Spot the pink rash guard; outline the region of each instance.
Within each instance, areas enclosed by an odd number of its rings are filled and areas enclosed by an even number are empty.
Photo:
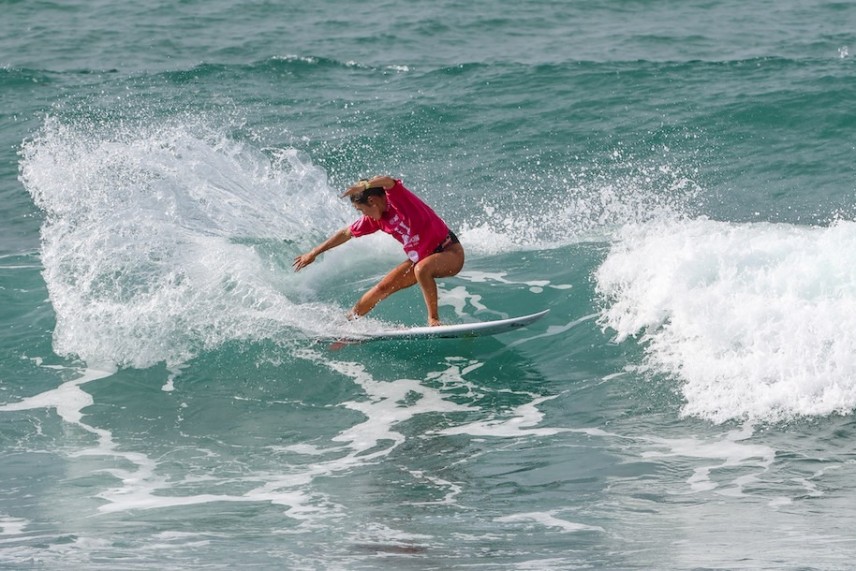
[[[409,259],[415,263],[430,255],[449,236],[449,229],[443,220],[424,202],[403,186],[401,180],[396,180],[395,185],[386,190],[386,195],[388,208],[379,221],[365,215],[350,226],[352,236],[357,237],[370,234],[380,230],[389,234],[403,244],[403,248]]]

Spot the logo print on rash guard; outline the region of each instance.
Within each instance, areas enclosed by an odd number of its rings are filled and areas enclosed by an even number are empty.
[[[401,241],[410,261],[417,262],[419,258],[418,254],[415,250],[419,243],[420,239],[419,234],[411,235],[411,229],[397,213],[389,220],[389,224],[392,231],[401,237]]]

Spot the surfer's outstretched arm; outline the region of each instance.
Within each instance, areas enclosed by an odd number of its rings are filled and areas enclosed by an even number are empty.
[[[315,261],[316,257],[322,253],[343,244],[351,239],[352,235],[349,227],[347,226],[341,229],[331,236],[325,241],[308,252],[300,255],[295,258],[293,264],[295,271],[299,271],[310,264]]]

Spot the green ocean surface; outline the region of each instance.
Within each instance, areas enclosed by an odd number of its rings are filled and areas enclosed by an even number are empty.
[[[0,410],[0,569],[849,569],[856,554],[853,438],[856,432],[856,211],[854,166],[856,6],[845,2],[498,2],[189,2],[0,2]],[[449,324],[551,311],[529,328],[494,337],[355,345],[335,351],[317,340],[356,330],[425,323],[419,290],[398,292],[357,324],[343,316],[361,294],[404,257],[399,244],[382,234],[350,241],[296,274],[291,261],[357,216],[337,195],[357,178],[380,173],[398,176],[446,220],[468,252],[463,272],[440,282],[441,319]]]

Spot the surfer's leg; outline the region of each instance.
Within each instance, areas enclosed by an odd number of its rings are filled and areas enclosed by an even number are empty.
[[[449,246],[441,252],[430,255],[416,264],[415,269],[415,278],[422,291],[428,314],[428,324],[432,326],[440,325],[438,310],[438,295],[435,279],[453,276],[460,272],[463,266],[465,257],[463,247],[457,243]]]
[[[355,305],[351,311],[351,316],[358,317],[364,315],[370,311],[381,301],[393,293],[400,290],[411,286],[416,283],[416,278],[413,270],[414,264],[408,260],[400,264],[394,268],[377,284],[367,291]]]

